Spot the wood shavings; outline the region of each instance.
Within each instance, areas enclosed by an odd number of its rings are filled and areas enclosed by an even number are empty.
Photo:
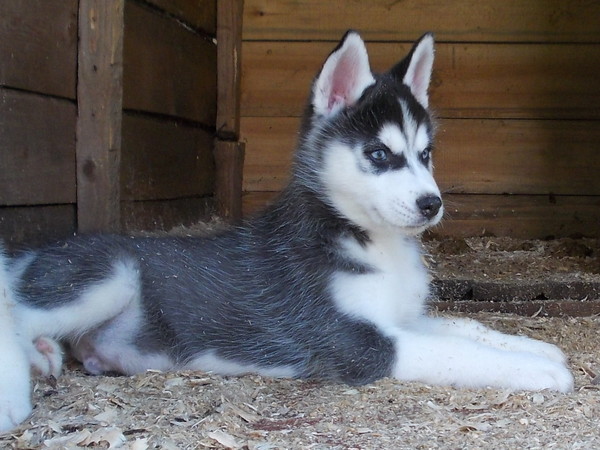
[[[30,421],[12,433],[0,436],[0,449],[77,448],[145,450],[151,448],[164,450],[192,448],[246,448],[250,449],[309,448],[345,449],[352,448],[398,448],[400,435],[403,448],[599,448],[600,387],[590,375],[598,373],[599,348],[597,343],[600,317],[569,318],[527,317],[481,313],[470,316],[500,330],[515,334],[534,334],[538,338],[557,343],[566,351],[576,378],[576,392],[567,395],[550,392],[513,392],[506,390],[472,390],[430,386],[418,383],[405,383],[385,379],[370,385],[357,387],[313,381],[265,378],[253,375],[241,377],[222,377],[196,372],[165,373],[151,372],[130,377],[97,377],[85,375],[74,364],[58,379],[53,389],[43,378],[35,379],[33,400],[36,407]]]

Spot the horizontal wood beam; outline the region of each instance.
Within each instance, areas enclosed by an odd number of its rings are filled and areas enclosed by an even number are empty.
[[[598,24],[600,6],[598,2],[586,0],[550,0],[538,1],[504,0],[500,2],[496,0],[433,0],[426,2],[419,0],[390,1],[386,0],[353,1],[341,0],[282,0],[276,1],[246,0],[244,20],[244,38],[250,40],[296,40],[301,41],[322,40],[337,41],[348,28],[358,29],[370,40],[412,41],[427,30],[434,31],[439,39],[450,41],[543,42],[600,42],[600,31]]]
[[[591,74],[600,73],[600,45],[592,44],[567,45],[501,44],[451,44],[437,43],[432,84],[430,90],[430,103],[438,117],[457,118],[575,119],[600,119],[600,85]],[[242,70],[242,117],[298,117],[302,115],[313,78],[333,46],[331,42],[244,42]],[[386,71],[409,51],[411,44],[385,43],[366,43],[373,71]]]
[[[597,144],[600,140],[600,121],[497,120],[463,119],[440,119],[438,125],[438,131],[434,156],[435,174],[442,189],[447,192],[458,193],[501,194],[505,193],[528,194],[600,195],[600,179],[593,161],[597,160]],[[242,137],[246,142],[247,151],[244,178],[244,191],[277,191],[284,186],[288,178],[300,123],[298,118],[244,117],[242,121]]]

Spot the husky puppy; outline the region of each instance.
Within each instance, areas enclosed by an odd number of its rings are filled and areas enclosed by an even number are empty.
[[[574,385],[563,354],[556,346],[520,336],[503,335],[471,320],[428,317],[425,310],[430,280],[421,258],[418,234],[437,223],[444,213],[440,193],[432,175],[433,122],[428,111],[428,91],[434,55],[432,34],[425,34],[402,61],[383,74],[372,74],[365,45],[357,33],[349,31],[325,62],[313,85],[304,119],[289,185],[263,214],[241,226],[210,238],[153,238],[106,235],[76,237],[14,258],[0,257],[0,430],[8,430],[27,418],[31,410],[29,391],[30,367],[43,374],[59,375],[63,359],[58,342],[64,342],[89,373],[119,372],[128,375],[151,369],[166,370],[189,369],[233,375],[251,372],[273,377],[312,377],[358,385],[386,377],[443,385],[518,389],[570,391]]]

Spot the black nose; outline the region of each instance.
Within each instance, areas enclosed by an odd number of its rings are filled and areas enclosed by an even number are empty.
[[[423,216],[429,220],[433,218],[437,214],[440,209],[442,205],[442,201],[440,197],[435,195],[427,195],[417,199],[416,203]]]

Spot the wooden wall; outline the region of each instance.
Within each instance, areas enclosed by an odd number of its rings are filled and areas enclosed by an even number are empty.
[[[96,201],[101,208],[116,210],[117,227],[125,230],[164,228],[205,218],[212,208],[215,174],[213,151],[217,110],[217,0],[123,0],[107,2],[102,0],[4,0],[0,4],[0,238],[11,243],[25,242],[34,244],[73,233],[82,226],[81,207]],[[104,195],[112,189],[95,186],[106,168],[101,166],[114,160],[118,171],[114,180],[117,195]],[[108,160],[97,159],[92,148],[98,142],[98,134],[104,134],[101,151],[108,155]],[[103,218],[87,215],[85,231],[93,230],[96,220],[103,224]]]
[[[445,196],[448,215],[437,233],[455,235],[478,235],[486,233],[527,237],[563,236],[577,234],[600,236],[600,3],[583,0],[537,0],[524,2],[519,0],[392,1],[246,0],[244,13],[241,124],[242,137],[246,142],[246,163],[244,175],[244,209],[249,213],[261,207],[282,187],[287,178],[299,120],[311,80],[347,28],[358,29],[366,40],[373,70],[384,71],[404,55],[414,40],[429,29],[436,34],[436,58],[430,101],[440,122],[435,156],[436,174]]]

